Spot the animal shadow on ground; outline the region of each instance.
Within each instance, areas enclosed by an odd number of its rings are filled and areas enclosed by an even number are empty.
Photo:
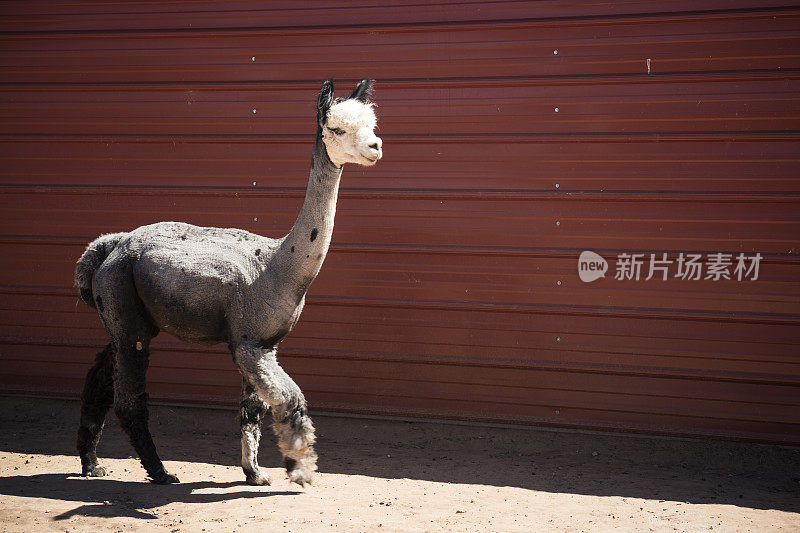
[[[516,487],[535,491],[676,501],[697,504],[725,504],[743,507],[800,512],[800,448],[706,439],[682,439],[524,428],[459,425],[441,423],[370,419],[318,414],[313,418],[317,427],[320,474],[360,475],[388,479],[406,478],[433,482]],[[151,427],[166,460],[239,466],[239,428],[234,410],[152,406]],[[0,451],[75,456],[75,473],[80,472],[80,462],[73,449],[79,406],[77,401],[0,397]],[[114,481],[108,478],[87,480],[63,474],[53,474],[49,481],[69,499],[76,493],[80,501],[95,500],[98,507],[85,512],[102,512],[116,489],[123,501],[132,486],[144,501],[136,501],[136,507],[147,508],[151,497],[151,507],[174,500],[195,501],[288,494],[292,492],[246,491],[225,495],[193,494],[194,488],[230,486],[211,482],[158,487],[145,482],[145,471],[141,469],[142,483]],[[115,420],[110,418],[98,451],[100,458],[128,458],[134,452]],[[0,494],[17,494],[20,486],[47,498],[51,483],[24,483],[23,478],[0,479]],[[272,445],[270,432],[266,427],[259,458],[263,468],[279,467],[282,459]],[[288,480],[276,480],[272,488],[288,487]],[[137,459],[131,458],[130,468],[140,469]]]
[[[70,501],[89,502],[52,518],[57,521],[67,519],[73,516],[118,517],[130,517],[142,519],[154,519],[158,517],[141,509],[155,508],[175,502],[192,503],[209,503],[233,500],[239,498],[261,498],[273,496],[299,494],[299,491],[289,490],[285,491],[243,490],[234,492],[204,493],[194,492],[198,489],[235,487],[244,482],[220,482],[208,481],[157,486],[145,481],[137,482],[115,480],[110,478],[87,479],[76,474],[60,473],[43,473],[26,476],[12,476],[0,478],[0,494],[18,496]]]

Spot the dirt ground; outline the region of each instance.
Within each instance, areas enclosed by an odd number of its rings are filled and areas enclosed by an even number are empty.
[[[150,484],[115,420],[109,420],[98,452],[110,476],[94,480],[79,477],[80,462],[73,450],[79,405],[76,401],[0,396],[0,530],[4,532],[47,531],[167,531],[171,532],[322,531],[608,531],[800,531],[800,449],[721,441],[659,438],[385,420],[316,415],[320,471],[313,485],[304,490],[286,480],[269,432],[261,445],[261,464],[267,467],[274,483],[264,487],[247,486],[239,465],[238,429],[233,410],[157,406],[151,407],[151,426],[164,463],[183,483],[161,487]]]

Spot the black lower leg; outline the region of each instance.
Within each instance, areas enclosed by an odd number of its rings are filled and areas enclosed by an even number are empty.
[[[95,363],[87,374],[81,400],[81,414],[77,437],[77,450],[81,459],[83,476],[99,477],[105,475],[105,470],[99,465],[96,450],[103,428],[106,415],[113,403],[114,396],[113,387],[113,350],[111,344],[96,355]]]
[[[145,375],[148,363],[148,357],[147,350],[143,348],[134,352],[117,354],[115,374],[115,412],[124,431],[128,434],[130,441],[140,458],[142,464],[153,481],[158,484],[179,482],[177,477],[166,472],[156,450],[148,425],[149,417],[147,404],[148,396],[145,390]]]

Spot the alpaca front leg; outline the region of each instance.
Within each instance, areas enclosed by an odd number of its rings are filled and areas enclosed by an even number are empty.
[[[257,458],[261,433],[262,418],[270,411],[269,406],[258,396],[252,386],[243,377],[243,384],[240,404],[239,419],[241,431],[242,467],[245,474],[247,483],[251,485],[271,485],[270,479],[259,467]]]
[[[273,419],[273,429],[278,439],[278,446],[284,458],[284,463],[290,480],[303,486],[307,483],[311,483],[316,466],[317,456],[313,448],[315,440],[313,424],[308,416],[305,398],[297,385],[278,364],[275,351],[253,346],[241,345],[234,350],[234,360],[245,380],[249,382],[260,398],[271,407]]]
[[[313,474],[317,469],[317,455],[312,446],[315,442],[314,428],[310,418],[309,419],[304,399],[302,405],[289,408],[283,406],[272,408],[273,422],[272,428],[278,439],[278,446],[284,458],[284,464],[290,481],[298,484],[304,487],[306,483],[312,483]]]

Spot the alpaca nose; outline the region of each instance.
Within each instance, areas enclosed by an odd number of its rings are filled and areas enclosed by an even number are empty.
[[[377,157],[380,158],[382,157],[382,151],[381,153],[382,145],[382,141],[379,137],[375,137],[372,143],[369,144],[368,147],[376,152],[377,152]]]

